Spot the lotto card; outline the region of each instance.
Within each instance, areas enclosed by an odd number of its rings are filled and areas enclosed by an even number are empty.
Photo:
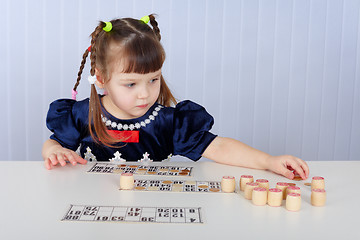
[[[201,207],[154,207],[132,206],[108,206],[86,205],[70,205],[70,207],[61,221],[78,221],[101,222],[124,222],[147,223],[203,223],[201,215]]]
[[[134,191],[150,191],[173,192],[201,192],[218,193],[222,193],[221,186],[221,182],[211,181],[194,181],[172,180],[142,180],[136,179],[135,184]]]
[[[135,175],[169,176],[191,176],[192,168],[194,167],[174,166],[161,166],[139,165],[133,165],[123,164],[119,165],[110,163],[96,163],[87,171],[90,173],[114,173],[118,174],[125,173],[132,173]]]

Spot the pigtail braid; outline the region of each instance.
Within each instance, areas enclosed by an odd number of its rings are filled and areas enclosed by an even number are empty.
[[[77,88],[80,83],[81,77],[86,61],[86,59],[89,53],[89,51],[87,48],[85,52],[83,55],[80,67],[78,74],[77,80],[74,86],[73,90],[76,91]]]
[[[97,48],[95,44],[97,39],[99,35],[102,30],[102,29],[105,24],[106,23],[101,22],[99,26],[96,27],[94,31],[91,35],[92,39],[91,40],[91,45],[92,47],[90,57],[91,63],[91,67],[90,72],[91,76],[93,76],[95,75],[96,61],[96,56]]]
[[[101,114],[102,114],[100,101],[101,101],[99,97],[94,83],[91,87],[90,101],[89,106],[88,125],[89,131],[91,135],[95,142],[100,143],[109,147],[115,147],[111,144],[117,143],[117,139],[114,138],[109,135],[105,126],[102,120]],[[105,24],[104,22],[100,22],[99,26],[95,30],[91,35],[92,39],[91,40],[91,46],[92,46],[90,58],[91,60],[91,67],[90,72],[91,76],[94,76],[96,67],[97,51],[96,43],[99,35],[102,31]]]
[[[169,106],[176,105],[177,103],[177,101],[171,92],[164,79],[162,75],[161,77],[160,94],[158,99],[157,102],[165,106]],[[150,14],[149,17],[151,26],[152,26],[154,34],[155,34],[159,41],[161,40],[161,36],[157,21],[155,20],[155,16],[152,14]]]
[[[153,31],[160,42],[161,39],[160,30],[158,27],[158,24],[156,20],[155,21],[155,17],[152,13],[150,16],[149,14],[150,24],[151,24],[153,28]]]
[[[91,85],[91,90],[89,106],[88,123],[88,127],[91,135],[93,139],[97,142],[99,142],[99,138],[97,137],[95,133],[97,133],[97,135],[102,135],[102,133],[106,130],[102,128],[100,124],[102,124],[101,119],[101,108],[99,96],[98,96],[96,88],[94,84]],[[97,52],[96,41],[102,29],[103,22],[101,22],[95,29],[93,33],[91,35],[92,39],[91,40],[91,45],[92,47],[90,56],[91,64],[90,75],[93,76],[95,75],[96,63],[96,54]]]

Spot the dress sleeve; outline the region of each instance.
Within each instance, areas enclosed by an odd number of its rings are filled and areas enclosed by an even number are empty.
[[[214,123],[214,119],[205,109],[205,108],[193,102],[189,101],[184,101],[177,104],[174,113],[174,132],[173,136],[174,148],[174,155],[180,155],[185,156],[195,161],[201,158],[201,156],[207,147],[213,140],[217,136],[209,132],[212,127]]]
[[[78,147],[80,142],[80,137],[81,133],[79,121],[77,121],[75,114],[74,108],[74,104],[76,104],[76,100],[66,99],[61,99],[55,101],[50,104],[49,110],[47,116],[46,123],[49,130],[53,132],[50,138],[58,142],[64,147],[75,151]]]

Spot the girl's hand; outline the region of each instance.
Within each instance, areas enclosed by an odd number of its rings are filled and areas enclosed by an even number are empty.
[[[82,164],[86,164],[87,162],[86,160],[82,158],[72,150],[61,147],[57,147],[55,151],[48,156],[45,160],[45,167],[49,170],[53,168],[55,166],[59,164],[64,167],[68,161],[69,162],[73,165],[75,165],[78,163]]]
[[[268,170],[269,170],[284,176],[288,178],[289,179],[293,179],[295,175],[294,175],[293,171],[294,171],[299,174],[302,179],[304,180],[308,178],[309,174],[309,168],[305,161],[302,160],[296,157],[288,155],[283,155],[279,156],[270,156],[267,160],[268,166]]]

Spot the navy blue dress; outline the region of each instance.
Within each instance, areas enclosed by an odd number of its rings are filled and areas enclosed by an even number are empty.
[[[51,102],[46,121],[48,129],[54,133],[49,137],[56,141],[66,148],[73,150],[78,150],[80,155],[88,161],[109,161],[113,162],[132,161],[161,161],[168,160],[174,155],[179,155],[187,157],[195,161],[199,159],[207,147],[216,136],[209,132],[214,122],[213,118],[202,106],[190,101],[184,101],[179,103],[174,107],[165,107],[157,103],[152,106],[144,116],[135,119],[127,120],[123,120],[116,118],[109,113],[102,106],[102,119],[108,129],[117,132],[126,131],[132,133],[132,131],[137,131],[138,137],[138,142],[122,142],[111,148],[97,143],[93,140],[88,130],[88,120],[89,98],[81,101],[77,101],[69,99],[62,99]]]

